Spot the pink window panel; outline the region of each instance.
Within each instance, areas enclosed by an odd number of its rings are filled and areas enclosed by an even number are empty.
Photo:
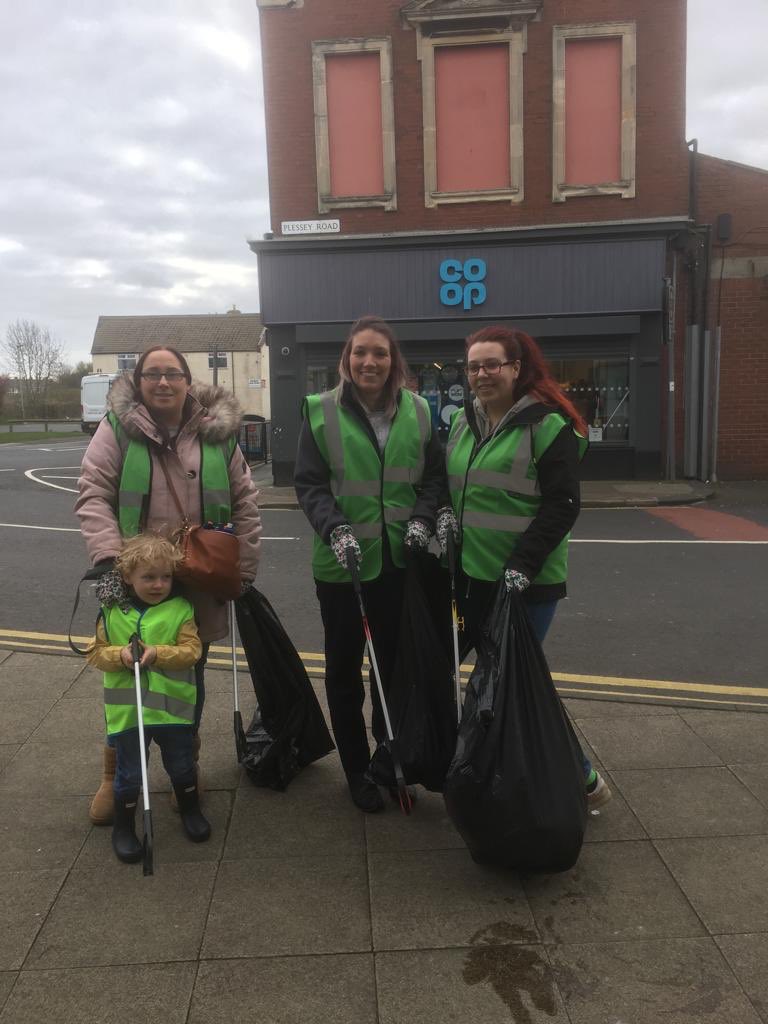
[[[510,102],[509,47],[505,44],[441,46],[435,48],[435,89],[437,188],[439,192],[459,192],[504,189],[510,187]]]
[[[333,197],[380,195],[384,194],[383,148],[380,59],[378,52],[326,56],[326,84],[330,165],[331,193]]]
[[[567,40],[565,50],[565,185],[591,185],[615,182],[621,180],[621,108],[622,40],[618,38]]]

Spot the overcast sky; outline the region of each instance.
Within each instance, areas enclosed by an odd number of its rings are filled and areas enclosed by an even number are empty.
[[[98,315],[224,312],[234,304],[244,312],[258,311],[256,261],[245,240],[260,236],[269,226],[256,0],[132,0],[118,4],[99,0],[0,0],[0,335],[11,321],[26,317],[52,329],[67,346],[72,362],[88,357]],[[768,36],[768,0],[737,0],[724,15],[722,0],[689,0],[688,137],[698,137],[701,151],[768,168],[768,75],[764,44]]]

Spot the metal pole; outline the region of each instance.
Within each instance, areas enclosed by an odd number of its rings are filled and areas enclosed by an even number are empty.
[[[675,320],[677,269],[677,253],[673,255],[672,277],[668,297],[668,311],[667,346],[668,368],[667,436],[667,480],[676,481],[675,424]]]
[[[217,342],[215,341],[210,344],[210,350],[212,353],[212,382],[214,386],[218,386],[218,351]]]
[[[719,324],[716,328],[713,363],[713,398],[712,421],[712,441],[711,464],[710,482],[718,483],[717,472],[719,412],[720,372],[721,350],[721,328]]]

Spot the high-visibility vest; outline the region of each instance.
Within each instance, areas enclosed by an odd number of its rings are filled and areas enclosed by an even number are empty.
[[[146,646],[174,645],[182,624],[195,618],[191,603],[180,597],[174,597],[140,611],[132,606],[126,613],[117,605],[103,609],[103,620],[108,643],[115,646],[126,647],[135,633]],[[197,692],[194,668],[178,671],[158,668],[154,666],[141,672],[143,716],[144,726],[193,725]],[[122,668],[117,671],[104,673],[104,697],[107,732],[110,736],[138,727],[134,671]]]
[[[355,413],[341,406],[334,391],[305,397],[303,410],[319,450],[330,469],[330,487],[337,504],[352,528],[362,550],[361,580],[378,578],[382,567],[383,532],[386,530],[393,562],[400,567],[404,566],[403,545],[406,527],[416,501],[416,489],[423,477],[426,448],[431,436],[431,416],[427,401],[403,388],[382,455]],[[312,565],[315,578],[329,582],[350,582],[349,572],[339,566],[330,547],[315,535]]]
[[[123,460],[118,499],[118,524],[122,537],[132,537],[139,533],[146,516],[150,495],[152,471],[151,458],[147,442],[130,439],[114,413],[110,412],[107,417],[115,435],[123,456]],[[230,484],[228,467],[237,439],[233,436],[221,444],[208,444],[199,439],[201,452],[200,475],[202,522],[227,523],[231,520]]]
[[[447,466],[452,505],[461,528],[461,565],[467,576],[488,581],[499,579],[515,549],[519,538],[533,521],[542,504],[536,464],[569,421],[558,413],[548,413],[538,423],[503,429],[479,446],[462,409],[454,416],[447,446]],[[533,583],[538,585],[564,583],[567,578],[568,533],[549,555]],[[575,431],[579,446],[579,458],[583,457],[587,444],[585,439]]]

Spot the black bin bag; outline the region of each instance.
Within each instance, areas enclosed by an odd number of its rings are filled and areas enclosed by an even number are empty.
[[[555,872],[568,870],[577,860],[583,840],[587,814],[586,792],[581,749],[552,681],[541,647],[533,632],[521,598],[508,592],[501,584],[477,649],[477,664],[468,683],[455,754],[448,773],[444,793],[447,811],[475,861],[525,871]]]
[[[253,587],[235,602],[238,627],[258,704],[255,714],[246,731],[247,751],[242,763],[250,779],[257,785],[283,790],[302,768],[332,751],[334,746],[322,712],[300,657],[268,600]]]
[[[452,671],[453,666],[449,578],[436,557],[426,552],[406,552],[406,574],[397,657],[387,697],[387,702],[406,783],[423,785],[428,790],[441,791],[456,745],[457,718]],[[368,777],[380,786],[394,787],[396,783],[390,753],[385,744],[379,744],[368,768]]]

